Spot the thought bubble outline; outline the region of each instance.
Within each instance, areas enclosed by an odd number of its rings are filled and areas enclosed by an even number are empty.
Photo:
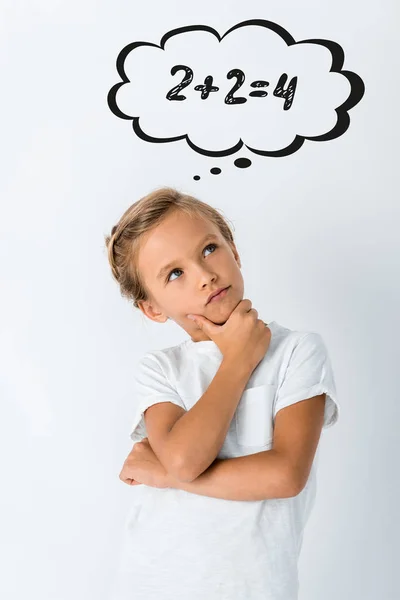
[[[290,155],[300,149],[306,139],[312,141],[326,141],[335,139],[345,133],[350,124],[350,117],[348,111],[356,105],[363,97],[365,90],[365,86],[361,77],[354,72],[342,69],[344,63],[345,53],[340,44],[331,40],[321,39],[307,39],[296,42],[294,38],[281,26],[271,21],[260,19],[252,19],[238,23],[232,27],[222,36],[212,27],[205,25],[195,25],[183,26],[172,30],[163,35],[159,45],[149,42],[133,42],[125,46],[120,52],[117,58],[116,67],[121,80],[111,88],[107,96],[107,103],[111,111],[119,118],[132,121],[132,127],[136,135],[144,141],[155,143],[169,143],[185,139],[190,148],[205,156],[218,157],[228,156],[237,152],[244,146],[253,153],[264,156],[273,157],[281,157]],[[116,95],[121,86],[131,82],[125,73],[124,64],[127,57],[133,50],[141,46],[149,46],[158,48],[163,50],[166,43],[172,36],[191,31],[205,31],[211,33],[221,42],[228,34],[237,29],[251,25],[257,25],[270,29],[280,36],[288,46],[306,43],[325,46],[332,54],[332,65],[329,72],[335,72],[346,77],[350,84],[350,92],[348,97],[335,111],[337,115],[337,122],[331,130],[321,135],[315,136],[302,136],[297,134],[292,142],[285,148],[274,151],[270,151],[253,148],[244,143],[241,137],[238,143],[228,149],[217,151],[207,150],[196,145],[191,141],[188,134],[165,138],[156,138],[147,134],[140,128],[139,121],[140,117],[133,117],[122,112],[116,103]]]

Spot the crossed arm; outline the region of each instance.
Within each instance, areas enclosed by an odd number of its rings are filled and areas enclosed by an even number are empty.
[[[298,402],[279,411],[276,416],[272,449],[245,456],[226,459],[217,459],[202,473],[192,481],[181,481],[168,474],[169,486],[197,494],[218,498],[233,500],[261,500],[273,498],[285,498],[294,496],[301,492],[308,479],[320,437],[324,417],[325,393]]]

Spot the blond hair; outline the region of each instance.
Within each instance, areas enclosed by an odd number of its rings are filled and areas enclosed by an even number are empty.
[[[162,187],[141,198],[129,207],[121,217],[117,224],[112,227],[111,234],[104,237],[113,278],[119,283],[121,295],[131,301],[135,307],[139,309],[138,302],[148,300],[150,296],[145,286],[137,265],[141,239],[144,234],[153,229],[170,213],[178,210],[190,216],[197,216],[215,224],[226,241],[232,245],[234,241],[232,230],[221,211],[194,197],[170,187]]]

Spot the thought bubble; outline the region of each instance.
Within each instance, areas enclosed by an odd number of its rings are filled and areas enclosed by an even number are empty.
[[[244,146],[254,153],[265,156],[280,157],[292,154],[302,146],[305,139],[313,141],[326,141],[334,139],[346,132],[350,123],[348,111],[360,101],[364,94],[365,87],[362,78],[352,71],[343,70],[344,51],[337,42],[321,39],[309,39],[296,42],[283,27],[270,21],[255,19],[242,22],[232,27],[221,37],[214,28],[204,25],[191,25],[166,32],[159,45],[149,42],[139,41],[128,44],[118,54],[116,67],[121,80],[110,89],[107,99],[110,110],[120,118],[132,121],[133,130],[138,137],[148,142],[163,143],[185,140],[194,151],[206,156],[221,157],[235,153]]]

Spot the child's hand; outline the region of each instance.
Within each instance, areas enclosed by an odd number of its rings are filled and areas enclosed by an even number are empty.
[[[167,472],[156,456],[151,447],[147,437],[140,442],[135,443],[133,449],[129,454],[125,461],[119,477],[123,482],[132,485],[144,484],[152,487],[163,488],[170,487]]]
[[[251,370],[253,371],[265,355],[269,347],[271,336],[271,331],[266,324],[262,320],[258,318],[258,311],[252,307],[252,302],[248,299],[242,299],[237,305],[223,325],[216,324],[203,315],[191,315],[199,329],[203,330],[210,339],[214,341],[219,348],[225,359],[229,359],[238,360],[242,364],[246,362]]]

